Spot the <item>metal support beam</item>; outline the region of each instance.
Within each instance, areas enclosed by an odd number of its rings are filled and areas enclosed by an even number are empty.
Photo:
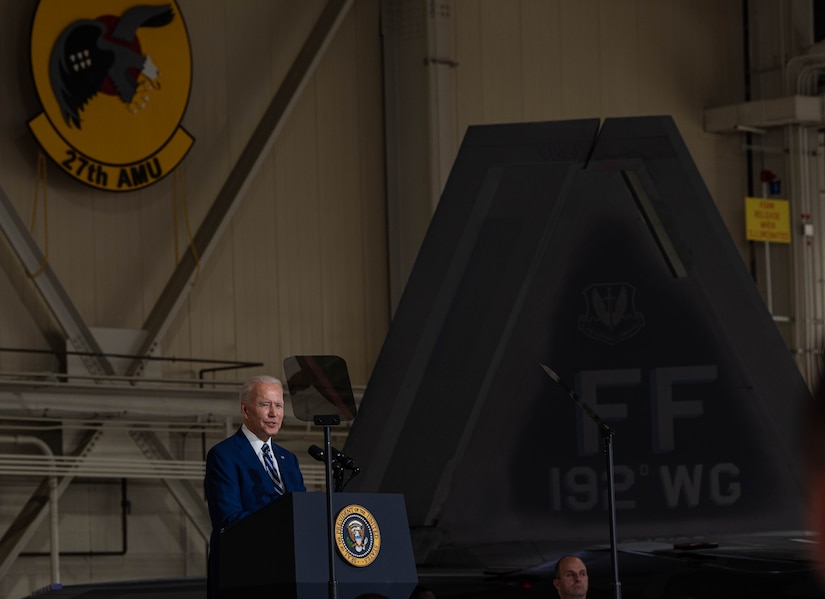
[[[49,512],[49,498],[59,499],[73,480],[75,476],[65,476],[60,480],[56,490],[50,489],[49,477],[45,478],[41,484],[37,487],[27,502],[0,540],[0,579],[4,578],[20,553],[30,540]],[[103,429],[99,428],[89,432],[71,455],[79,457],[87,457],[103,433]]]
[[[137,353],[142,356],[149,355],[162,338],[184,301],[191,287],[190,282],[195,273],[197,262],[204,263],[216,245],[233,214],[259,169],[330,42],[354,0],[329,0],[279,88],[200,226],[193,240],[194,252],[191,247],[185,252],[145,322],[143,328],[148,333],[144,342]],[[137,359],[126,372],[130,375],[140,375],[145,364]]]
[[[207,508],[205,499],[190,481],[172,478],[163,478],[162,481],[186,515],[194,525],[205,541],[210,539],[211,523]],[[175,459],[171,453],[154,432],[148,431],[133,430],[128,434],[147,459],[174,461]]]
[[[30,279],[36,287],[61,331],[63,340],[68,340],[76,351],[84,353],[81,360],[90,374],[115,374],[110,362],[102,355],[102,350],[50,266],[47,263],[38,275]],[[28,273],[36,273],[44,262],[44,257],[4,190],[0,186],[0,226],[11,247],[18,257],[23,270]],[[65,351],[66,347],[58,347],[55,333],[41,329],[55,352]]]
[[[764,134],[767,129],[789,125],[820,126],[825,122],[825,99],[821,96],[794,95],[783,97],[757,100],[731,105],[708,108],[704,110],[704,128],[706,132],[721,133],[749,133]]]

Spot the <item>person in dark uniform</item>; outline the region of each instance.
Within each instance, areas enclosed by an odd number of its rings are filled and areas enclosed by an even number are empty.
[[[568,555],[559,559],[556,564],[553,583],[559,595],[560,599],[585,599],[588,591],[588,579],[587,568],[581,559],[575,556]]]

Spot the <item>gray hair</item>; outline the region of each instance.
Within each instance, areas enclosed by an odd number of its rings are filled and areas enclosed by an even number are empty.
[[[255,397],[256,388],[260,385],[279,385],[283,391],[283,385],[280,380],[271,376],[262,375],[252,377],[245,381],[239,392],[239,398],[242,403],[247,403]]]

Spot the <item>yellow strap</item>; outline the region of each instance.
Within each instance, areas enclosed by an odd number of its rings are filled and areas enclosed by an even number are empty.
[[[42,184],[44,235],[44,257],[38,269],[33,273],[27,273],[30,278],[38,276],[48,266],[49,248],[48,221],[47,172],[47,160],[45,155],[41,149],[38,154],[35,184],[34,203],[30,231],[33,235],[36,220],[38,200],[40,193],[41,182]]]

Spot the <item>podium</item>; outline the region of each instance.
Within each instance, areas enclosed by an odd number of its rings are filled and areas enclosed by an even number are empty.
[[[253,596],[304,599],[328,599],[330,594],[329,553],[327,498],[324,493],[292,493],[254,513],[223,532],[220,539],[219,588],[221,599]],[[401,494],[338,493],[333,495],[333,512],[337,516],[334,542],[336,546],[334,571],[339,599],[353,599],[363,592],[381,593],[392,599],[407,599],[418,583],[404,500]],[[346,522],[355,527],[366,524],[369,547],[356,546],[363,554],[347,552],[347,545],[353,545]]]

